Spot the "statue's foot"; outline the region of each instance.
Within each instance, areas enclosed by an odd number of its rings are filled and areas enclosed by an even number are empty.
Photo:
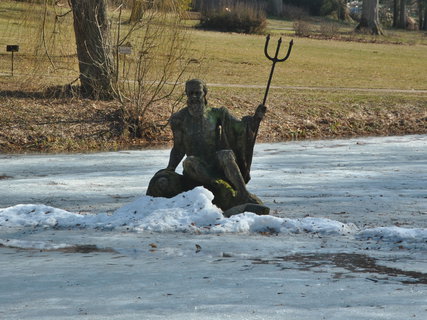
[[[250,204],[259,205],[263,206],[263,202],[255,195],[250,193],[245,189],[240,192],[234,189],[229,183],[221,179],[219,179],[214,181],[209,187],[215,196],[213,203],[225,211],[231,208],[242,205],[246,205]],[[258,211],[254,213],[258,213]]]
[[[250,203],[245,203],[247,204],[243,204],[235,206],[223,212],[224,217],[230,217],[234,215],[246,212],[250,212],[254,213],[258,215],[268,215],[270,211],[270,208],[260,204]]]
[[[240,196],[238,196],[238,200],[237,203],[245,204],[249,203],[263,205],[263,202],[255,195],[248,192],[245,192],[245,194],[240,194]]]

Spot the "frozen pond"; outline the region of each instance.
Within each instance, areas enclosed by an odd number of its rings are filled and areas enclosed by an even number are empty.
[[[393,319],[424,318],[427,313],[427,135],[411,136],[263,144],[256,145],[249,189],[271,207],[271,216],[261,217],[245,214],[226,219],[217,208],[210,205],[211,193],[201,188],[171,200],[153,199],[144,196],[148,181],[156,171],[166,166],[169,150],[151,150],[69,155],[0,155],[0,278],[0,319],[232,319]]]

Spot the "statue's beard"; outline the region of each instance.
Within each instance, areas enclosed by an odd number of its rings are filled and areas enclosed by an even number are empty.
[[[192,116],[202,116],[205,108],[205,104],[203,100],[201,102],[200,100],[194,101],[193,99],[193,101],[189,99],[188,102],[189,111]]]

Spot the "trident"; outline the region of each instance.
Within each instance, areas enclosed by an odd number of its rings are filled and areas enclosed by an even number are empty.
[[[271,82],[274,71],[275,65],[278,62],[283,62],[289,58],[293,44],[293,40],[290,41],[287,53],[285,57],[281,59],[278,58],[278,56],[282,41],[282,38],[279,38],[274,58],[269,55],[268,52],[268,48],[270,37],[270,35],[267,35],[265,44],[264,51],[266,57],[273,62],[272,65],[268,81],[267,86],[262,104],[265,105]]]

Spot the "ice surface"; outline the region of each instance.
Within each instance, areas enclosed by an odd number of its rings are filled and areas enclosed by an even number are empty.
[[[0,319],[250,319],[423,319],[427,311],[427,135],[300,142],[256,145],[250,190],[261,197],[271,209],[271,216],[257,216],[249,212],[225,219],[220,210],[211,204],[212,193],[200,187],[171,199],[151,198],[144,195],[150,177],[167,163],[168,150],[153,150],[71,155],[0,155],[0,284]]]

